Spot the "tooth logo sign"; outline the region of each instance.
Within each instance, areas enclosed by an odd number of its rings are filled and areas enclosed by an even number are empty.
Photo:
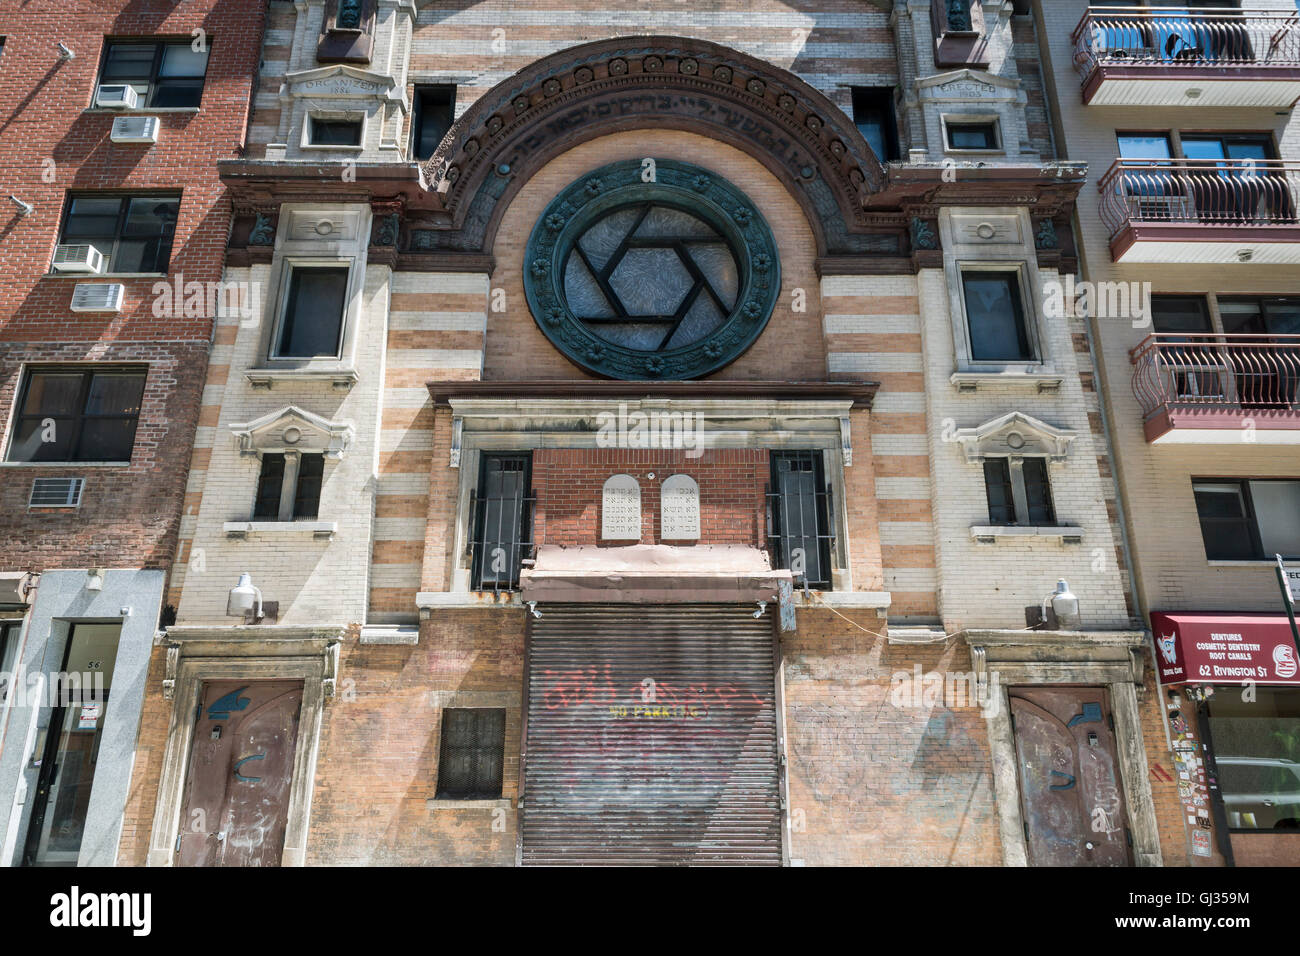
[[[1273,651],[1273,657],[1276,675],[1281,678],[1289,678],[1297,674],[1297,664],[1295,648],[1288,644],[1278,644]]]
[[[1176,632],[1172,635],[1160,635],[1159,646],[1162,655],[1169,664],[1174,666],[1177,662]]]

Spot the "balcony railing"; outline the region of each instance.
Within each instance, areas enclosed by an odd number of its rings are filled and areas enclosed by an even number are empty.
[[[1130,353],[1135,369],[1131,385],[1146,419],[1161,411],[1240,412],[1244,416],[1256,411],[1300,412],[1300,335],[1156,333],[1148,337]]]
[[[1139,223],[1242,227],[1297,226],[1297,210],[1300,206],[1300,163],[1280,160],[1143,160],[1119,159],[1100,180],[1101,215],[1113,238],[1125,227]]]
[[[1133,6],[1089,9],[1073,32],[1076,68],[1085,81],[1100,67],[1300,67],[1300,15],[1294,12],[1244,11],[1231,7],[1184,10]]]

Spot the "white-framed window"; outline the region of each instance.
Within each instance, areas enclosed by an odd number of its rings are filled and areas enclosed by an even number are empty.
[[[951,153],[1001,153],[1004,149],[1000,117],[995,114],[943,114],[941,118],[945,151]]]
[[[358,151],[363,147],[366,128],[366,118],[364,112],[334,111],[311,112],[306,116],[301,144],[303,148]]]
[[[337,359],[341,357],[347,317],[352,264],[350,260],[310,260],[297,258],[285,260],[280,306],[269,349],[269,358],[287,360]]]
[[[959,266],[961,305],[967,355],[973,365],[992,365],[1001,366],[1018,363],[1037,363],[1041,361],[1034,324],[1031,317],[1035,314],[1027,297],[1027,279],[1022,265],[1001,263],[993,264],[964,263]]]

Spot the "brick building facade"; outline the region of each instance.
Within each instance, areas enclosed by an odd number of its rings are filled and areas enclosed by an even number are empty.
[[[1157,825],[1179,811],[1149,785],[1144,741],[1160,735],[1146,635],[1137,623],[1086,322],[1050,313],[1050,292],[1078,267],[1070,218],[1087,171],[1057,148],[1036,20],[1013,2],[725,4],[690,12],[608,2],[549,9],[478,3],[449,11],[400,0],[271,4],[247,156],[220,164],[236,210],[224,277],[267,289],[259,321],[218,320],[189,486],[192,512],[168,586],[179,615],[153,653],[120,860],[139,864],[680,862],[970,864],[1178,862]],[[238,797],[215,795],[204,769],[246,722],[285,728],[293,748],[259,742],[278,801],[273,840],[251,839]],[[1065,599],[1041,622],[1041,605],[1059,578],[1079,597],[1079,621]],[[1064,797],[1051,770],[1081,784]],[[324,320],[324,340],[295,345]]]
[[[218,283],[222,277],[231,210],[216,162],[241,155],[266,6],[259,0],[200,0],[176,6],[35,3],[0,11],[4,66],[0,76],[0,167],[7,197],[0,246],[6,277],[0,297],[0,567],[0,669],[8,676],[0,719],[0,793],[2,861],[113,863],[142,704],[144,673],[165,606],[164,592],[185,510],[187,473],[200,414]],[[52,697],[21,693],[63,670],[87,670],[103,675],[114,702],[98,713],[48,705]],[[42,748],[51,739],[69,755],[58,778],[46,779],[37,768],[57,764]]]
[[[418,0],[269,0],[95,23],[50,15],[40,39],[12,30],[0,60],[31,47],[12,83],[14,209],[0,250],[31,267],[5,297],[0,396],[9,418],[0,505],[12,525],[10,654],[22,675],[90,665],[117,639],[107,708],[8,707],[0,718],[0,806],[10,806],[4,860],[134,865],[581,864],[1203,865],[1288,859],[1290,816],[1244,804],[1233,780],[1263,772],[1281,794],[1300,760],[1259,740],[1290,728],[1295,662],[1278,643],[1257,711],[1237,683],[1193,678],[1197,639],[1279,624],[1265,543],[1289,553],[1295,398],[1289,356],[1296,191],[1287,159],[1300,65],[1281,0],[1235,18],[1016,0],[809,0],[712,3],[705,9],[627,2],[425,4]],[[89,192],[153,202],[131,233],[124,204],[110,241],[144,255],[172,236],[167,275],[253,292],[238,308],[158,315],[156,275],[58,272],[55,251],[106,226],[73,208]],[[29,403],[34,375],[94,361],[118,376],[145,368],[129,464],[33,461],[65,419],[104,429],[94,378],[83,376],[76,413]],[[119,65],[109,54],[132,36],[183,40],[201,26],[210,45],[199,108],[151,108],[160,89],[191,96],[197,60],[164,47]],[[64,755],[103,727],[98,771],[80,804],[31,764],[35,752]],[[120,284],[119,312],[72,311],[74,285]],[[157,113],[156,144],[111,143],[116,119]],[[41,506],[33,481],[73,476],[80,508]],[[136,110],[88,104],[135,69]],[[1138,284],[1125,313],[1111,314],[1113,284],[1079,297],[1082,282]],[[1212,513],[1231,486],[1250,514]]]

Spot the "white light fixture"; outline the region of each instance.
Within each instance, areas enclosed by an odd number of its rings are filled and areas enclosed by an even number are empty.
[[[1064,579],[1059,579],[1054,592],[1045,597],[1042,603],[1041,617],[1044,627],[1048,622],[1047,610],[1049,602],[1056,617],[1058,626],[1062,629],[1072,629],[1078,625],[1080,621],[1079,599],[1071,592],[1067,583]]]
[[[11,193],[8,197],[11,202],[15,204],[19,210],[20,217],[30,214],[34,208],[31,204],[24,201]]]
[[[90,591],[101,591],[104,583],[104,572],[102,568],[93,568],[88,570],[85,588]]]
[[[75,54],[67,45],[60,41],[57,45],[58,52],[61,60],[70,60],[74,58]]]
[[[229,593],[227,612],[228,616],[244,618],[249,611],[254,611],[254,622],[263,619],[262,592],[252,584],[250,573],[245,572],[240,575],[238,583]]]

